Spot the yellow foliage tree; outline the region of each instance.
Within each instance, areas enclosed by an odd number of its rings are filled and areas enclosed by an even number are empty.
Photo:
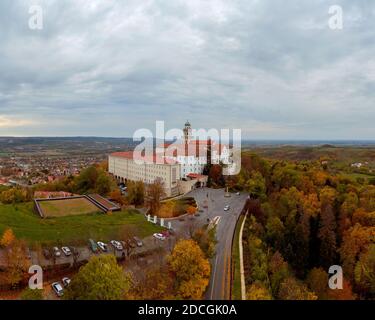
[[[247,300],[272,300],[272,295],[271,295],[269,290],[266,288],[261,283],[255,282],[257,283],[253,283],[249,288],[247,292]]]
[[[12,230],[12,229],[9,228],[5,230],[2,237],[0,241],[0,246],[7,247],[12,244],[15,239],[15,236]]]
[[[174,276],[176,280],[177,294],[184,299],[201,299],[209,282],[210,271],[210,265],[199,245],[194,240],[188,239],[190,240],[181,240],[177,243],[172,252],[167,259],[170,271]]]

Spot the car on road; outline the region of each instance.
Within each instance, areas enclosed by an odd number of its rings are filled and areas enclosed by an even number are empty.
[[[163,234],[159,233],[154,233],[153,236],[155,238],[159,240],[160,240],[164,241],[166,238]]]
[[[69,247],[64,246],[64,247],[61,248],[62,252],[66,255],[64,256],[70,256],[72,253]]]
[[[98,247],[104,252],[107,252],[108,251],[108,247],[107,244],[104,243],[104,242],[98,241],[100,242],[97,242]]]
[[[162,235],[166,238],[167,238],[171,235],[169,231],[170,230],[165,230],[161,232]]]
[[[230,207],[231,206],[227,205],[224,207],[224,211],[229,211]]]
[[[137,237],[133,237],[133,239],[135,243],[138,247],[142,247],[143,245],[143,243],[141,239]]]
[[[54,292],[55,292],[58,297],[62,297],[64,292],[62,285],[58,282],[55,282],[51,285]]]
[[[68,287],[71,282],[71,279],[67,277],[64,277],[62,280],[62,282],[64,286],[64,287]]]
[[[61,253],[58,247],[53,247],[53,253],[55,257],[60,257],[61,255]]]
[[[113,240],[110,241],[110,242],[113,247],[118,250],[121,251],[123,250],[123,246],[122,245],[119,241]]]
[[[237,192],[236,195],[240,195],[240,192]]]
[[[93,239],[89,239],[89,246],[93,253],[97,253],[98,251],[98,247],[96,243]]]
[[[45,259],[49,260],[51,257],[51,253],[49,249],[43,249],[43,254],[45,258]]]

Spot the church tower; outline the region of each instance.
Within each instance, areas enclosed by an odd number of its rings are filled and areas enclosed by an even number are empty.
[[[184,140],[185,144],[189,144],[189,143],[192,139],[192,131],[191,126],[188,120],[185,124],[185,126],[183,130],[184,134]]]

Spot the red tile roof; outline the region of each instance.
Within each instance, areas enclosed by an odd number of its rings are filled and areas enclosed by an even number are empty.
[[[143,155],[137,152],[129,151],[127,152],[116,152],[111,154],[111,156],[116,157],[124,158],[128,159],[141,161],[146,163],[165,164],[176,164],[177,162],[173,160],[169,159],[165,159],[162,154],[154,154],[150,156],[151,155]]]

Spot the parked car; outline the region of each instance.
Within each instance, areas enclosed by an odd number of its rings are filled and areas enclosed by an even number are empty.
[[[72,253],[69,247],[64,246],[64,247],[61,248],[61,249],[65,255],[66,256],[70,256]]]
[[[58,247],[53,247],[53,252],[55,257],[60,257],[61,255],[61,253]]]
[[[171,235],[170,234],[169,230],[165,230],[160,233],[166,238],[167,238]]]
[[[143,243],[141,239],[137,237],[133,237],[133,238],[135,242],[138,247],[142,247],[143,245]]]
[[[224,211],[228,211],[230,208],[229,204],[228,206],[227,204],[224,208]]]
[[[97,242],[98,247],[104,252],[107,252],[108,250],[107,244],[103,243],[105,242],[98,241],[100,242]]]
[[[52,283],[52,288],[58,297],[62,297],[63,295],[63,290],[64,292],[63,288],[59,282],[56,282]]]
[[[64,287],[68,287],[71,282],[71,279],[67,277],[64,277],[62,280],[62,282],[64,286]]]
[[[119,241],[113,240],[110,241],[110,242],[113,247],[118,250],[121,251],[123,250],[123,246],[122,245]]]
[[[89,246],[93,253],[94,253],[98,252],[98,247],[96,243],[93,239],[89,239]]]
[[[163,234],[159,233],[154,233],[153,236],[155,238],[159,240],[160,240],[164,241],[166,238]]]
[[[240,195],[240,192],[237,192],[236,195]]]
[[[49,260],[51,258],[51,254],[50,250],[46,249],[43,249],[43,254],[45,258],[45,259]]]

